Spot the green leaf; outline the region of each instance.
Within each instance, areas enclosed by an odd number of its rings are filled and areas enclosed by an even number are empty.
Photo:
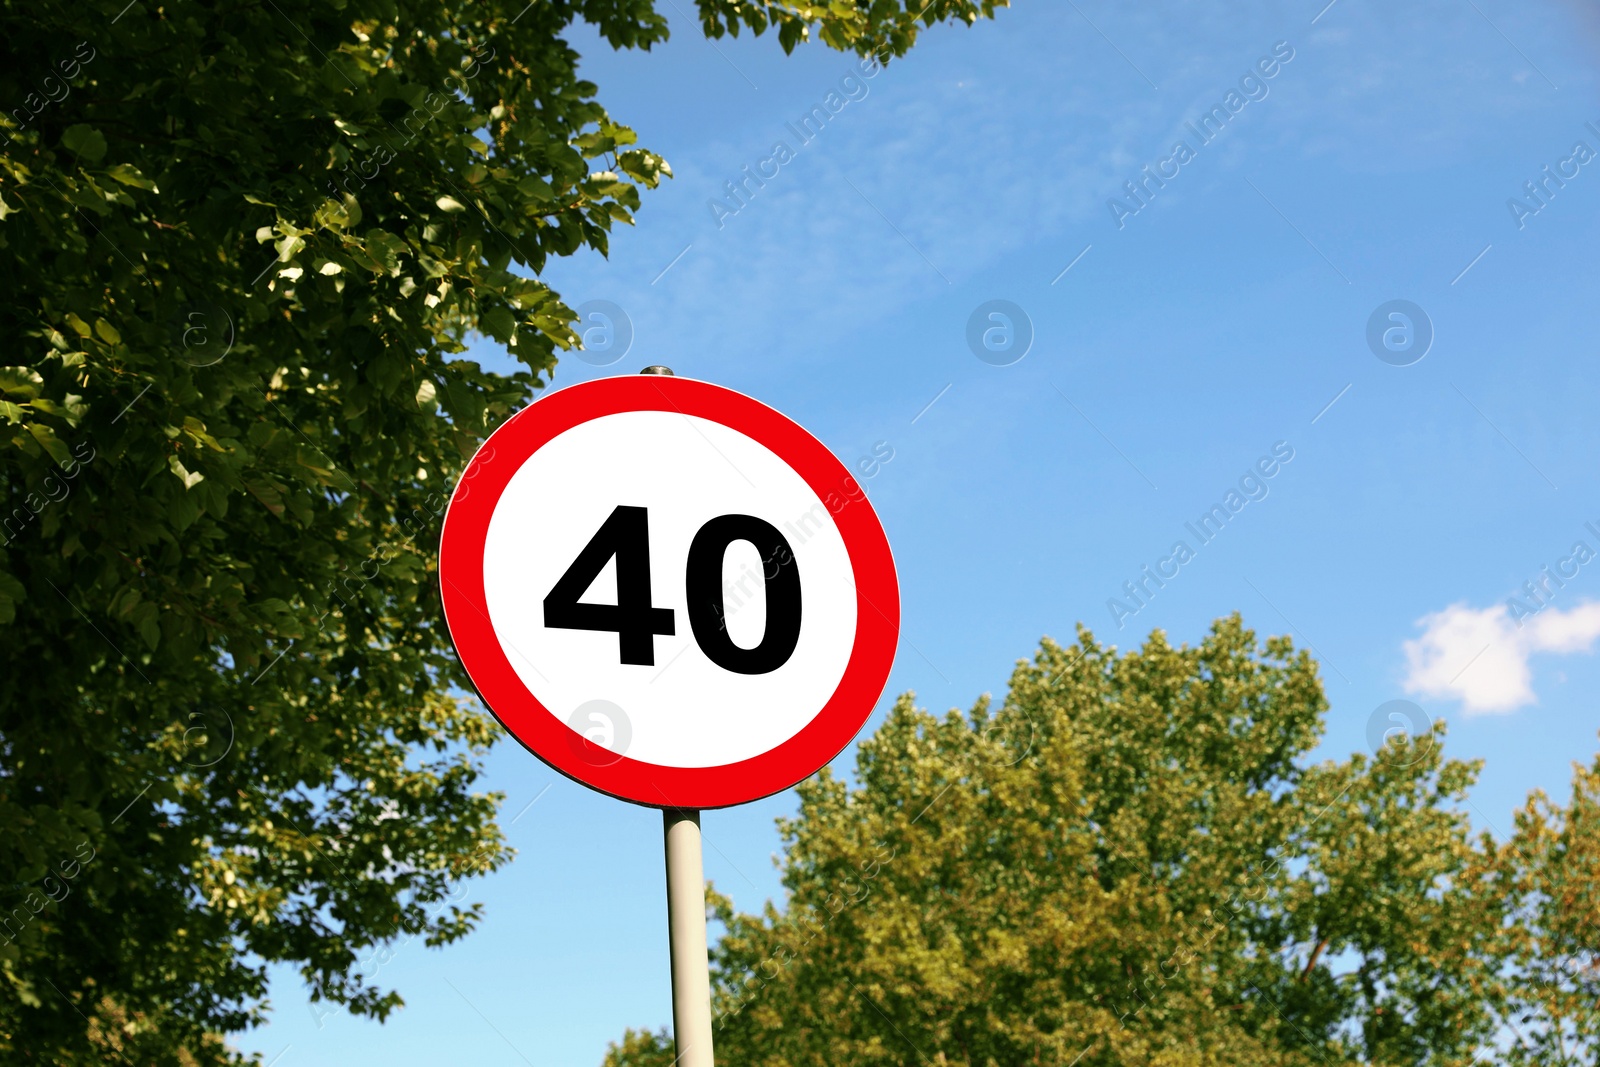
[[[57,464],[64,466],[72,461],[71,454],[65,443],[58,438],[50,427],[38,422],[27,423],[27,429],[30,435]]]
[[[367,255],[373,268],[391,275],[398,273],[402,255],[408,251],[408,247],[403,240],[383,230],[373,229],[365,233],[363,248]]]
[[[502,344],[508,343],[516,332],[516,320],[510,311],[502,306],[497,306],[482,314],[480,318],[480,328]]]
[[[187,469],[177,456],[173,455],[168,458],[168,468],[183,484],[186,491],[192,488],[204,480],[204,475],[199,472],[192,472]]]
[[[555,193],[549,182],[536,175],[528,175],[519,180],[517,184],[517,190],[523,195],[541,202],[549,202],[555,198]]]
[[[0,569],[0,623],[9,623],[15,620],[15,604],[26,600],[26,591],[22,584],[10,573]]]
[[[29,399],[37,397],[43,382],[43,377],[29,367],[0,367],[0,392]]]
[[[159,191],[154,182],[144,176],[136,167],[126,163],[120,163],[108,169],[107,173],[114,179],[123,184],[155,192]]]
[[[201,509],[198,499],[199,495],[186,492],[170,498],[167,502],[166,514],[174,530],[181,533],[189,528],[200,517]]]
[[[318,450],[312,447],[303,445],[296,450],[296,461],[299,467],[308,472],[318,482],[324,485],[335,484],[338,479],[336,470],[330,460]]]
[[[245,488],[253,496],[275,516],[282,517],[285,507],[282,494],[279,487],[268,483],[261,482],[245,481]]]
[[[105,138],[98,129],[82,124],[67,127],[62,136],[62,144],[81,158],[91,162],[97,162],[104,156],[107,146]]]
[[[146,601],[137,606],[131,614],[130,620],[136,628],[140,636],[150,650],[154,651],[159,645],[161,634],[159,625],[160,611],[154,603]]]

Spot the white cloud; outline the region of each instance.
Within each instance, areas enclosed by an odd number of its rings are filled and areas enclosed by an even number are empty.
[[[1477,610],[1461,602],[1417,620],[1423,631],[1420,637],[1404,643],[1409,668],[1403,686],[1407,693],[1428,697],[1458,699],[1468,714],[1505,713],[1536,702],[1528,659],[1536,652],[1568,654],[1589,651],[1600,634],[1600,602],[1582,602],[1566,610],[1548,608],[1516,625],[1504,603]]]

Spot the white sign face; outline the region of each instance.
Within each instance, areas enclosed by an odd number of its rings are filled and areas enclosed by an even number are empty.
[[[509,481],[490,522],[483,564],[490,621],[503,650],[528,690],[563,719],[591,700],[609,700],[627,714],[632,738],[622,755],[667,767],[706,767],[734,763],[760,755],[795,736],[827,701],[849,661],[857,617],[848,551],[824,503],[786,463],[753,439],[710,420],[659,411],[634,411],[593,419],[562,433],[529,458]],[[716,589],[696,591],[720,601],[717,641],[743,651],[781,644],[755,674],[729,669],[713,660],[699,643],[687,609],[690,553],[697,535],[719,516],[753,516],[778,534],[770,546],[722,536],[700,544],[708,564],[694,578],[715,581]],[[655,627],[640,619],[640,636],[552,625],[545,599],[621,506],[642,513],[620,518],[598,575],[581,574],[580,605],[618,605],[635,598],[649,610],[669,612]],[[798,576],[799,600],[769,604],[768,587],[789,576]],[[624,660],[622,646],[637,639],[640,651]],[[645,586],[619,590],[619,575]],[[796,621],[795,640],[786,631]]]
[[[441,550],[441,583],[450,629],[467,670],[492,710],[520,740],[557,769],[608,793],[659,807],[711,807],[754,799],[787,787],[818,769],[852,738],[882,692],[898,633],[898,593],[887,542],[860,486],[826,448],[791,421],[739,393],[684,379],[640,376],[591,382],[550,395],[508,421],[472,460],[452,500]]]

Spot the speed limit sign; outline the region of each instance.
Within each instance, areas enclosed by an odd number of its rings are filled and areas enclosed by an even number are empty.
[[[602,379],[561,389],[514,415],[489,438],[462,475],[445,518],[439,564],[446,620],[463,664],[492,712],[518,740],[555,769],[598,790],[635,803],[674,809],[715,808],[755,800],[794,785],[830,761],[858,732],[881,694],[894,657],[899,627],[898,583],[884,529],[857,481],[825,446],[789,418],[749,397],[706,382],[643,374]]]

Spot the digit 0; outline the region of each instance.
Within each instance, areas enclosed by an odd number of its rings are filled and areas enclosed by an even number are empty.
[[[695,535],[689,551],[685,579],[689,620],[697,644],[711,661],[731,672],[753,675],[769,673],[782,667],[792,655],[799,640],[802,611],[800,576],[790,545],[777,528],[761,519],[747,515],[723,515],[706,522]],[[748,650],[734,644],[726,628],[722,580],[725,551],[735,541],[749,541],[762,557],[766,597],[766,619],[762,641]]]

